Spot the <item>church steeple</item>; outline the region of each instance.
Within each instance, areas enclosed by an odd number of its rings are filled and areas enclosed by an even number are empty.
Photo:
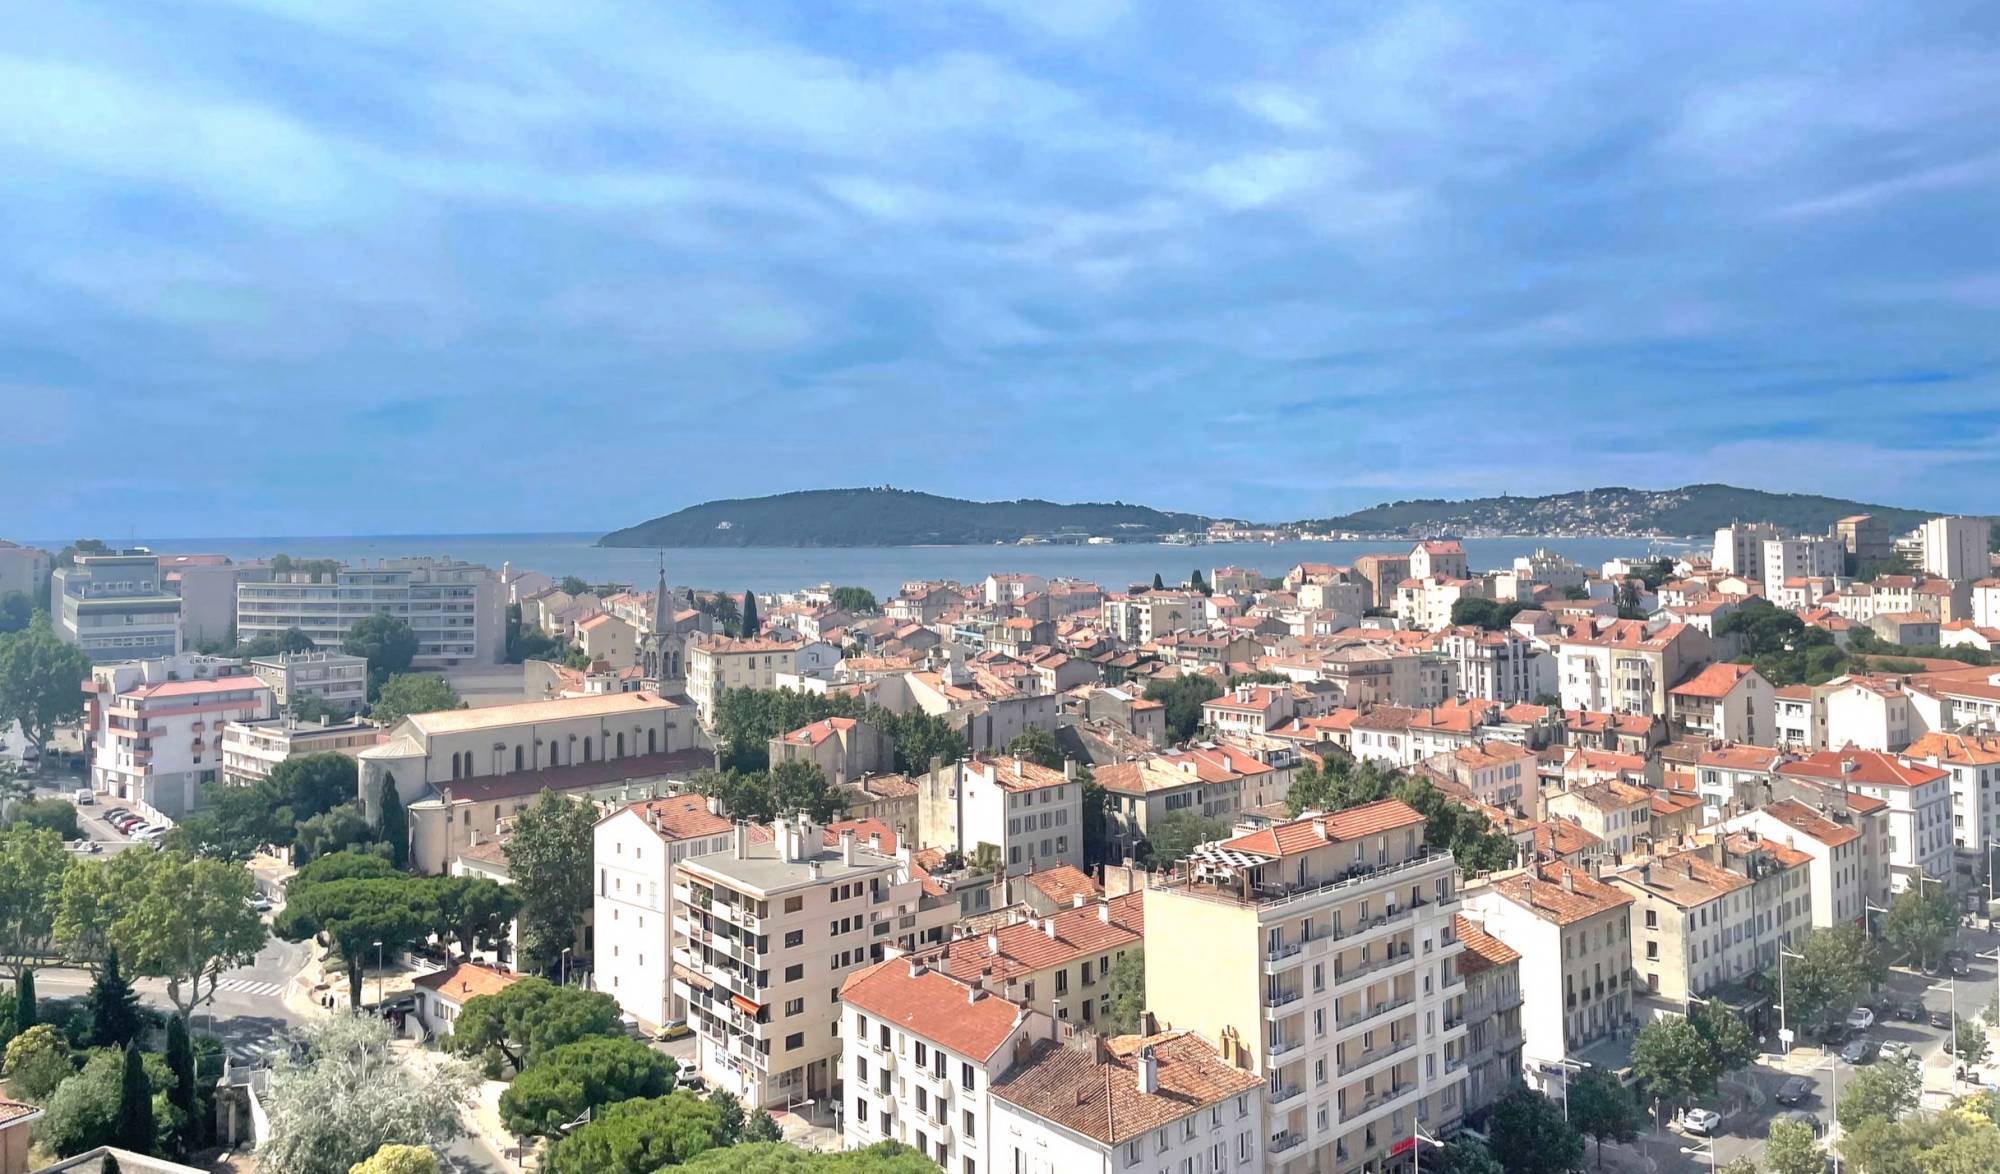
[[[664,569],[664,553],[662,549],[659,553],[659,570],[653,609],[653,631],[657,634],[666,632],[672,613],[668,605],[667,582]]]

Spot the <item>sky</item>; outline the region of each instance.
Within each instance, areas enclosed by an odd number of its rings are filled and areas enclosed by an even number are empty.
[[[0,52],[0,536],[231,536],[611,529],[710,498],[877,483],[985,499],[1115,500],[1263,519],[1319,516],[1400,498],[1714,481],[1961,512],[2000,512],[2000,13],[1993,3],[1145,3],[1123,0],[863,0],[852,4],[241,1],[79,3],[24,8]]]

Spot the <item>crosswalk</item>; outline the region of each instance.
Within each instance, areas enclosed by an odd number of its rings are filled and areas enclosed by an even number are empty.
[[[243,979],[223,978],[216,983],[216,991],[221,992],[232,992],[278,998],[284,990],[284,983],[262,982]]]

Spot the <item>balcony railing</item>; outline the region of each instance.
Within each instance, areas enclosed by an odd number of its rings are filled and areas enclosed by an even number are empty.
[[[1303,1144],[1305,1140],[1305,1134],[1287,1130],[1274,1135],[1269,1140],[1266,1151],[1273,1154],[1281,1153]]]
[[[1293,990],[1268,993],[1265,998],[1265,1007],[1274,1008],[1285,1006],[1302,998],[1304,994],[1303,989],[1293,989]]]
[[[1384,878],[1425,868],[1451,859],[1448,851],[1436,849],[1387,866],[1358,866],[1333,879],[1299,885],[1273,884],[1251,885],[1247,894],[1224,885],[1192,881],[1184,877],[1168,882],[1168,886],[1186,894],[1236,904],[1252,904],[1262,906],[1281,905],[1347,889],[1359,889],[1376,884]]]
[[[1336,1031],[1344,1031],[1349,1028],[1377,1019],[1399,1009],[1411,1006],[1415,1000],[1414,994],[1378,1003],[1371,1008],[1362,1010],[1351,1017],[1336,1015]]]
[[[1416,1036],[1410,1036],[1384,1047],[1378,1048],[1352,1061],[1339,1065],[1338,1074],[1344,1077],[1389,1057],[1409,1050],[1415,1046]]]
[[[1284,1039],[1270,1042],[1266,1050],[1267,1056],[1273,1059],[1299,1050],[1303,1045],[1302,1040],[1296,1039]]]
[[[1296,1084],[1287,1084],[1271,1089],[1268,1098],[1268,1104],[1275,1105],[1284,1103],[1299,1095],[1302,1090],[1301,1086]]]

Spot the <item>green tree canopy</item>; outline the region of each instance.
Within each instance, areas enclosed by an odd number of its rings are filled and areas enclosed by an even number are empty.
[[[55,832],[65,840],[77,839],[80,834],[76,809],[70,802],[56,797],[37,800],[21,800],[5,805],[5,826],[21,826],[44,828]]]
[[[1843,1130],[1856,1131],[1869,1119],[1894,1120],[1916,1106],[1922,1079],[1916,1065],[1896,1063],[1880,1063],[1860,1068],[1849,1080],[1843,1082],[1837,1108],[1838,1120]]]
[[[28,594],[14,589],[0,596],[0,635],[19,631],[28,627],[34,615],[35,602]]]
[[[63,846],[62,838],[52,830],[22,825],[0,829],[0,967],[16,975],[23,964],[46,955],[51,941],[64,877],[73,862]]]
[[[1164,708],[1164,716],[1170,738],[1176,742],[1187,742],[1202,725],[1202,708],[1205,703],[1221,695],[1224,685],[1213,677],[1197,674],[1185,674],[1171,679],[1155,678],[1147,684],[1144,694],[1146,699],[1161,702]]]
[[[1713,1093],[1720,1075],[1720,1062],[1707,1039],[1695,1024],[1684,1018],[1661,1018],[1646,1022],[1634,1039],[1632,1054],[1632,1073],[1661,1105],[1676,1108],[1684,1106],[1696,1097]]]
[[[1562,1108],[1541,1093],[1517,1087],[1496,1102],[1488,1122],[1491,1154],[1509,1174],[1561,1174],[1581,1168],[1584,1160],[1584,1143],[1581,1135],[1564,1119]]]
[[[516,1071],[526,1071],[556,1049],[589,1037],[622,1035],[622,1020],[616,1001],[606,994],[553,984],[539,977],[526,977],[493,994],[475,997],[466,1003],[451,1035],[450,1048],[460,1056],[488,1056],[489,1061],[497,1058]]]
[[[134,975],[165,979],[169,999],[183,1018],[213,995],[221,972],[250,961],[269,939],[266,926],[249,904],[256,892],[254,877],[239,865],[177,851],[122,853],[103,861],[79,861],[65,874],[56,929],[70,956],[96,961],[115,948],[123,966]]]
[[[123,1049],[99,1049],[89,1054],[80,1072],[63,1081],[50,1097],[36,1132],[39,1142],[60,1157],[68,1157],[100,1146],[116,1144],[124,1071]]]
[[[349,1168],[348,1174],[440,1174],[440,1167],[435,1153],[427,1146],[396,1144],[387,1144],[378,1149],[373,1155]]]
[[[1644,1118],[1631,1094],[1619,1081],[1600,1070],[1592,1069],[1571,1078],[1567,1094],[1569,1123],[1578,1132],[1596,1140],[1596,1164],[1601,1170],[1603,1162],[1602,1147],[1606,1140],[1628,1143],[1635,1141],[1644,1123]]]
[[[1936,965],[1959,930],[1959,918],[1948,886],[1941,883],[1922,883],[1907,889],[1891,898],[1888,913],[1883,917],[1880,927],[1883,940],[1893,952],[1927,969]]]
[[[779,1142],[751,1143],[707,1150],[682,1166],[690,1174],[937,1174],[937,1164],[911,1147],[890,1140],[859,1149],[828,1152],[811,1151]],[[1461,1174],[1482,1174],[1486,1172],[1461,1172]]]
[[[148,1017],[129,981],[124,977],[116,947],[107,950],[86,998],[91,1027],[89,1042],[92,1046],[121,1048],[141,1035],[145,1029]]]
[[[260,1098],[268,1113],[269,1136],[256,1155],[263,1174],[343,1174],[390,1144],[438,1147],[463,1133],[462,1114],[472,1100],[473,1073],[456,1059],[419,1064],[404,1063],[391,1049],[392,1029],[385,1019],[367,1015],[338,1015],[307,1024],[295,1034],[292,1047],[277,1054],[268,1091]]]
[[[756,596],[753,591],[744,591],[742,598],[740,628],[741,634],[745,636],[754,636],[761,632],[762,624],[758,612]]]
[[[667,1056],[628,1036],[600,1036],[581,1039],[552,1049],[535,1060],[501,1095],[499,1106],[503,1122],[515,1133],[557,1139],[566,1125],[579,1119],[585,1111],[636,1098],[658,1098],[673,1091],[678,1066]]]
[[[563,949],[571,947],[592,904],[591,881],[595,811],[590,804],[563,798],[551,791],[544,791],[534,804],[516,816],[514,833],[508,844],[508,863],[522,897],[518,928],[520,960],[523,970],[545,972],[555,969]]]
[[[342,650],[351,655],[363,657],[367,659],[371,696],[383,686],[393,675],[408,673],[419,645],[416,635],[407,622],[386,612],[358,620],[349,630],[342,644]]]
[[[124,1053],[119,1105],[114,1132],[114,1145],[135,1153],[150,1154],[155,1148],[157,1129],[153,1103],[153,1087],[147,1076],[143,1056],[137,1042],[127,1043]]]
[[[605,1107],[593,1120],[555,1144],[547,1153],[549,1174],[653,1174],[662,1168],[679,1165],[719,1144],[719,1115],[715,1106],[683,1090],[660,1098],[630,1100]]]
[[[507,933],[522,904],[522,896],[514,885],[504,885],[489,878],[465,876],[431,878],[432,904],[439,916],[433,931],[443,940],[456,942],[459,957],[470,957],[475,949],[500,950],[506,945]]]
[[[22,1095],[36,1101],[45,1099],[74,1072],[69,1045],[59,1028],[50,1024],[38,1024],[29,1027],[14,1037],[4,1051],[10,1085]]]
[[[1147,861],[1160,869],[1175,864],[1200,844],[1227,837],[1230,827],[1221,820],[1203,816],[1191,809],[1182,809],[1170,813],[1160,820],[1157,826],[1149,829]]]
[[[1005,745],[1003,752],[1007,755],[1038,764],[1049,769],[1058,770],[1063,768],[1064,758],[1052,733],[1036,726],[1025,730]]]
[[[1781,996],[1789,1028],[1819,1034],[1836,1024],[1867,992],[1872,984],[1886,978],[1886,966],[1871,936],[1858,924],[1812,930],[1797,946],[1797,958],[1785,958]],[[1773,975],[1774,989],[1779,985]]]
[[[834,588],[830,594],[831,602],[842,610],[857,614],[870,614],[879,610],[876,597],[872,591],[864,587],[843,586]]]
[[[744,1140],[752,1144],[782,1141],[782,1132],[774,1118],[767,1110],[759,1108],[750,1116],[743,1133]]]
[[[424,878],[399,875],[316,881],[301,890],[295,885],[288,889],[287,905],[273,923],[279,935],[295,942],[315,938],[335,948],[347,971],[351,1007],[361,1007],[365,967],[370,961],[422,943],[438,921],[431,884]]]
[[[1480,598],[1462,598],[1453,603],[1450,615],[1450,623],[1455,626],[1476,626],[1483,629],[1496,631],[1505,629],[1511,624],[1514,618],[1526,605],[1517,601],[1499,601]]]
[[[1107,1034],[1135,1034],[1141,1031],[1146,1004],[1145,959],[1143,946],[1129,951],[1114,962],[1107,981],[1107,994],[1109,1001],[1100,1025]]]
[[[90,675],[91,661],[82,651],[61,640],[47,624],[36,624],[0,637],[0,728],[11,722],[19,723],[29,747],[44,749],[58,725],[81,718],[84,706],[83,681]]]
[[[1764,1163],[1769,1174],[1824,1174],[1826,1155],[1809,1126],[1801,1122],[1780,1119],[1772,1121],[1768,1129]]]
[[[369,718],[388,728],[408,715],[463,708],[465,704],[457,693],[443,677],[430,674],[397,673],[390,676],[383,682],[369,708]]]

